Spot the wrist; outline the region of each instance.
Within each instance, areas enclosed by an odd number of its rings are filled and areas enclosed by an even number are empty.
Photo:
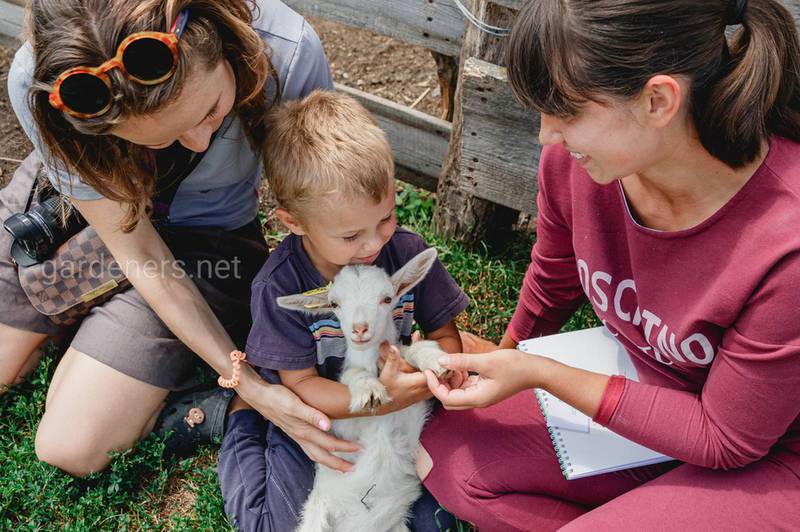
[[[521,367],[525,370],[519,373],[525,377],[525,389],[538,388],[548,390],[550,379],[552,372],[552,360],[545,357],[519,352],[524,358],[524,362]]]
[[[243,399],[248,402],[250,402],[250,398],[254,397],[258,392],[258,391],[271,386],[270,384],[263,380],[253,367],[246,363],[242,364],[239,385],[235,387],[236,393]]]

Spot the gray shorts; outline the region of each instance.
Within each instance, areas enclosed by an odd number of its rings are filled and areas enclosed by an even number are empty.
[[[75,333],[71,347],[133,378],[169,390],[182,390],[196,385],[208,369],[204,362],[175,337],[134,288],[119,293],[101,306],[94,307],[74,330],[59,328],[48,318],[35,310],[20,286],[16,269],[9,256],[11,236],[0,227],[0,322],[18,329],[51,335]],[[250,284],[269,254],[258,223],[254,222],[231,232],[213,228],[160,228],[159,233],[175,256],[182,264],[230,335],[239,343],[243,344],[250,326]],[[0,191],[0,222],[16,212],[23,212],[40,164],[35,154],[31,154],[16,171],[9,185]],[[206,267],[210,260],[222,260],[239,265],[220,278],[213,277],[213,268]]]

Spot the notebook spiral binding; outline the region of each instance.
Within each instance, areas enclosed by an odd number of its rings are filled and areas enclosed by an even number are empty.
[[[555,448],[560,467],[564,475],[568,480],[573,472],[573,467],[569,456],[563,444],[563,438],[557,427],[547,427],[550,438]]]
[[[568,480],[573,471],[572,463],[566,449],[563,444],[563,438],[557,427],[551,427],[547,426],[548,433],[556,451],[558,461],[563,474]],[[541,411],[546,418],[547,409],[549,403],[547,395],[536,389],[534,393]]]

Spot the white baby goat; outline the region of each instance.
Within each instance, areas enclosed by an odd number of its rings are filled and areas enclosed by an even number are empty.
[[[361,452],[340,455],[355,465],[351,472],[343,474],[318,464],[313,488],[303,509],[298,532],[353,532],[408,531],[406,521],[412,504],[421,494],[420,482],[415,472],[415,463],[420,434],[430,409],[428,402],[419,402],[405,409],[385,415],[335,420],[331,429],[338,437],[360,443]],[[368,411],[390,401],[386,388],[378,379],[379,347],[385,340],[397,346],[398,334],[393,322],[392,312],[400,297],[420,282],[434,264],[437,252],[431,248],[420,253],[390,277],[379,267],[360,265],[345,267],[339,272],[327,293],[300,294],[278,298],[280,307],[317,314],[334,312],[339,320],[347,342],[347,350],[340,381],[349,387],[351,398],[349,408],[352,413]],[[401,355],[412,365],[421,370],[431,369],[439,376],[447,372],[436,361],[443,352],[436,341],[421,341],[401,349]]]

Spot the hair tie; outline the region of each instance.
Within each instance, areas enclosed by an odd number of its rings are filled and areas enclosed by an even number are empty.
[[[235,350],[230,353],[230,358],[232,362],[232,376],[230,379],[226,379],[220,375],[218,381],[219,386],[226,388],[236,388],[240,383],[240,371],[241,373],[240,363],[246,359],[246,353],[237,350]]]
[[[728,8],[726,14],[726,25],[730,26],[741,25],[745,23],[747,8],[748,4],[747,0],[732,0],[728,2]]]

